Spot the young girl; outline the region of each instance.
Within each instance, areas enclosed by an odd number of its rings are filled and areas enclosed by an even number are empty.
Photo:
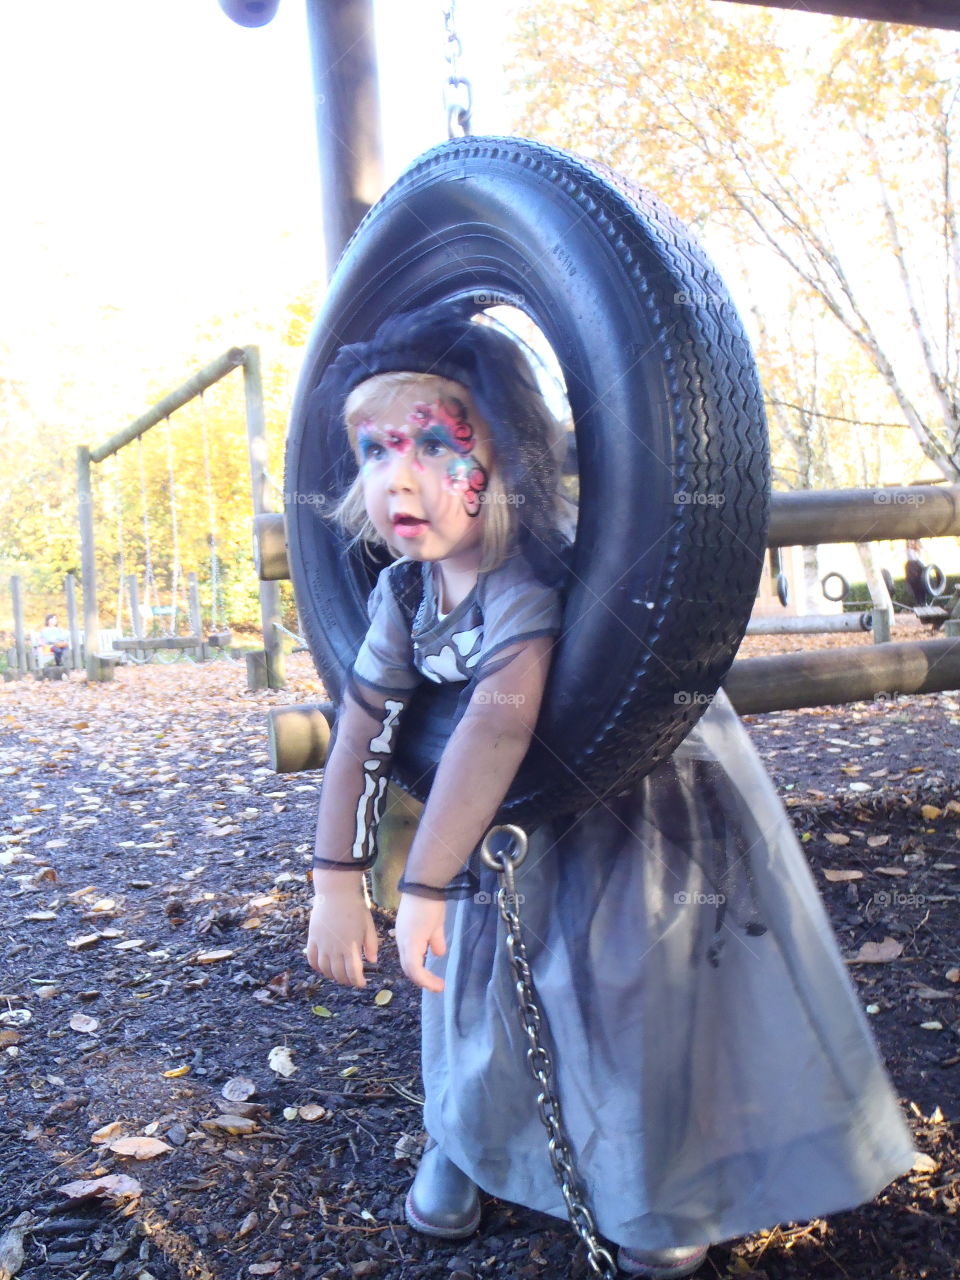
[[[549,1031],[556,1086],[580,1178],[600,1232],[620,1246],[618,1263],[629,1275],[686,1276],[700,1267],[709,1243],[860,1204],[912,1165],[913,1148],[799,845],[746,733],[722,693],[674,755],[632,789],[577,816],[548,819],[530,833],[530,852],[516,874],[533,980]],[[343,348],[332,370],[360,473],[340,512],[353,528],[402,557],[382,572],[370,600],[370,624],[344,698],[321,795],[307,955],[315,970],[341,983],[364,987],[363,960],[377,962],[377,937],[363,891],[363,873],[376,858],[375,838],[398,725],[414,688],[423,680],[460,683],[466,708],[443,753],[401,880],[395,935],[404,972],[423,988],[424,1123],[430,1139],[407,1200],[408,1223],[428,1235],[456,1238],[475,1232],[481,1216],[477,1189],[561,1218],[566,1215],[538,1112],[496,900],[497,879],[477,855],[534,733],[553,642],[560,629],[557,432],[519,348],[499,331],[442,306],[395,318],[368,343]]]

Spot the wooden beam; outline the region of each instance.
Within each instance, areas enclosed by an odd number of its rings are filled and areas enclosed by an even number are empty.
[[[892,700],[901,694],[915,694],[960,689],[960,639],[936,639],[831,650],[820,650],[736,661],[723,685],[739,715],[759,713],[872,700]]]
[[[859,19],[956,30],[960,30],[960,15],[955,0],[803,0],[802,4],[794,0],[723,0],[729,3],[741,3]]]
[[[807,490],[772,493],[771,514],[767,543],[769,547],[911,539],[960,535],[960,485],[920,485],[869,489],[829,490]]]

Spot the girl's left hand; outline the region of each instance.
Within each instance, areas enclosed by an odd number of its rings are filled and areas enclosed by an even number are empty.
[[[443,979],[425,969],[424,961],[427,949],[441,957],[446,951],[444,928],[446,904],[444,900],[434,900],[410,894],[402,894],[396,918],[395,933],[401,964],[404,972],[416,985],[433,992],[441,992],[445,989]]]

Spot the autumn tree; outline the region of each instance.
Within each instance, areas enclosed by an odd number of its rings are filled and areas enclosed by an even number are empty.
[[[899,26],[741,8],[696,0],[680,5],[632,0],[539,0],[521,7],[518,18],[516,77],[521,132],[597,157],[658,192],[679,215],[700,231],[735,287],[766,319],[768,333],[776,330],[800,298],[816,306],[822,363],[856,365],[848,351],[854,345],[870,373],[863,400],[893,408],[945,478],[960,478],[960,383],[956,324],[960,262],[956,200],[956,100],[960,83],[954,35]],[[876,409],[849,413],[854,426],[878,419]],[[797,382],[781,401],[799,404],[803,389]],[[810,425],[793,410],[795,433]]]

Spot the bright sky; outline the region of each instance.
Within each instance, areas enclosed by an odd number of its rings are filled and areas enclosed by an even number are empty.
[[[227,346],[261,340],[256,318],[276,323],[288,302],[323,280],[320,197],[304,1],[282,0],[276,19],[261,29],[243,29],[229,20],[214,0],[99,0],[94,6],[71,0],[8,0],[0,9],[0,151],[5,193],[0,209],[2,299],[0,318],[0,371],[26,384],[32,409],[44,417],[85,423],[96,440],[139,414],[158,391],[171,389]],[[439,0],[377,0],[388,181],[416,155],[446,137],[441,85],[446,74],[443,6]],[[476,132],[506,129],[500,66],[507,0],[458,0],[458,23],[464,47],[461,71],[475,79]],[[239,313],[249,319],[240,327],[218,319]]]

